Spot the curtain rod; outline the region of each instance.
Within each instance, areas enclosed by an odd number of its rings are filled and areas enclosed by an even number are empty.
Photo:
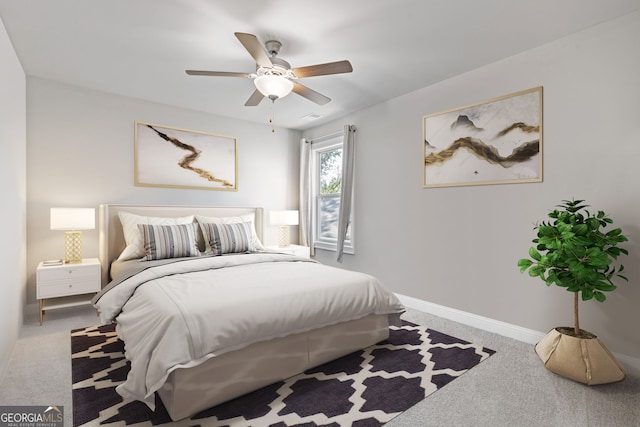
[[[342,131],[337,131],[330,134],[325,135],[311,139],[305,139],[305,142],[311,144],[324,141],[325,140],[337,137],[337,136],[344,135],[344,130],[340,130]],[[354,133],[355,131],[355,126],[351,125],[354,129]]]

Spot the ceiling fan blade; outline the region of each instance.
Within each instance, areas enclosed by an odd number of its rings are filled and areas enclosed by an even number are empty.
[[[258,65],[269,68],[273,66],[272,62],[256,36],[252,34],[236,32],[235,35],[254,59]]]
[[[246,102],[244,105],[247,106],[258,106],[264,97],[264,96],[261,92],[256,89]]]
[[[232,77],[236,77],[249,78],[253,77],[252,74],[248,73],[233,72],[211,71],[187,70],[186,69],[186,74],[194,76],[215,76]]]
[[[316,104],[323,105],[331,101],[331,99],[303,85],[296,82],[293,87],[292,91],[297,94],[308,99]]]
[[[344,60],[335,62],[315,65],[296,68],[292,70],[295,76],[299,78],[334,74],[347,73],[354,71],[351,64],[348,60]]]

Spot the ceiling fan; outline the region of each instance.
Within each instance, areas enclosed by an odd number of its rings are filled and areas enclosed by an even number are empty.
[[[252,34],[236,32],[235,35],[256,62],[256,73],[186,70],[187,75],[198,76],[215,76],[253,78],[256,89],[246,102],[244,106],[257,106],[265,96],[273,101],[293,92],[320,105],[328,103],[331,99],[297,82],[297,79],[309,77],[353,72],[350,62],[346,60],[302,67],[292,68],[289,63],[276,57],[282,45],[279,41],[270,40],[265,43],[266,52],[256,36]]]

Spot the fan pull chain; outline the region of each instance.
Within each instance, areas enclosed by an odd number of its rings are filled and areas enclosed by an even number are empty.
[[[272,103],[270,107],[270,115],[269,122],[271,125],[271,129],[272,133],[275,133],[274,120],[273,106],[275,102],[275,100],[272,100]]]

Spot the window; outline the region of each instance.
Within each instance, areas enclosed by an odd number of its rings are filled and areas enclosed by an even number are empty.
[[[311,169],[312,213],[311,227],[312,227],[314,246],[319,249],[336,250],[337,242],[340,200],[342,185],[342,164],[343,132],[339,134],[314,140],[312,145],[310,165]],[[344,252],[353,254],[353,209],[344,246]]]

